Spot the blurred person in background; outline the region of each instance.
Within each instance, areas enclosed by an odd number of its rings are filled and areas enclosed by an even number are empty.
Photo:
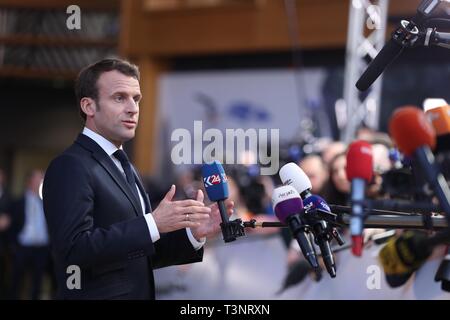
[[[375,137],[376,133],[377,134],[375,130],[371,128],[370,128],[363,124],[363,125],[359,127],[356,131],[355,138],[355,140],[363,140],[368,142],[372,142]]]
[[[230,216],[230,220],[239,219],[246,221],[251,219],[252,215],[247,208],[245,203],[242,198],[239,187],[236,182],[235,178],[231,175],[227,175],[228,180],[229,194],[229,198],[232,199],[235,205],[233,214]]]
[[[346,152],[347,146],[346,144],[340,141],[334,141],[324,148],[321,154],[322,156],[322,160],[324,161],[325,165],[329,167],[329,166],[331,162],[336,156],[337,155]]]
[[[367,197],[375,199],[381,196],[381,190],[383,181],[382,174],[392,169],[393,165],[389,157],[389,149],[383,144],[377,143],[372,144],[373,164],[374,174],[371,183],[367,187]]]
[[[314,194],[322,196],[323,194],[323,189],[329,177],[328,169],[320,156],[315,154],[304,157],[298,164],[308,177],[310,179],[312,187],[311,192]]]
[[[184,167],[179,168],[175,168],[176,174],[175,172],[175,176],[176,193],[174,198],[178,200],[191,199],[195,199],[198,190],[201,189],[204,191],[203,182],[202,184],[201,180],[196,179],[194,168]]]
[[[10,215],[11,203],[11,197],[6,187],[6,177],[4,171],[0,168],[0,299],[6,299],[9,290],[8,285],[9,276],[8,259],[8,232],[10,227],[11,221]]]
[[[34,300],[40,299],[41,295],[43,279],[49,262],[49,239],[40,190],[44,175],[43,171],[35,169],[26,175],[26,189],[24,195],[12,205],[12,216],[13,254],[12,299],[20,299],[25,274],[29,269],[31,276],[31,291],[26,295],[26,299],[30,298]]]
[[[351,189],[351,185],[347,178],[346,171],[347,160],[346,159],[346,152],[343,152],[336,155],[330,162],[329,168],[330,176],[324,191],[324,197],[328,204],[341,205],[348,205]]]

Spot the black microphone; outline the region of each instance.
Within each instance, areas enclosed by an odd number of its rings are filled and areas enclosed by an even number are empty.
[[[364,91],[368,89],[382,73],[388,65],[396,59],[401,53],[405,47],[412,47],[416,45],[419,38],[419,31],[418,26],[421,26],[424,20],[431,16],[433,12],[441,2],[437,0],[423,0],[419,6],[416,14],[410,21],[402,20],[399,28],[394,31],[390,40],[377,55],[357,82],[356,86],[360,91]],[[439,34],[434,37],[442,36],[443,40],[447,40],[445,35],[439,35]],[[439,41],[437,38],[435,41]]]
[[[372,61],[357,82],[356,86],[360,91],[364,91],[368,89],[378,78],[381,75],[388,65],[396,59],[398,55],[400,55],[404,47],[397,43],[395,40],[391,39],[383,48],[379,53]]]
[[[323,261],[328,272],[332,278],[336,277],[336,267],[332,250],[331,251],[330,241],[332,240],[332,236],[330,228],[324,220],[320,220],[310,219],[310,223],[313,229],[315,237],[315,241],[320,249]],[[326,202],[320,197],[316,195],[310,195],[304,199],[304,205],[306,212],[306,216],[310,215],[312,211],[319,209],[331,213],[331,210]],[[336,239],[340,245],[343,244],[343,240],[338,233],[337,229],[334,230]]]
[[[443,291],[450,292],[450,254],[448,251],[447,254],[444,259],[441,263],[435,276],[435,280],[436,282],[441,281],[441,288]]]
[[[315,281],[319,281],[322,277],[321,273],[314,272],[309,263],[304,260],[301,260],[296,262],[289,268],[288,273],[284,279],[283,283],[283,287],[277,292],[278,295],[282,294],[285,290],[291,287],[301,283],[305,279],[308,274],[312,273]]]
[[[330,243],[333,236],[341,246],[343,241],[338,232],[337,229],[329,227],[326,221],[314,216],[313,212],[319,209],[327,213],[331,213],[331,210],[325,200],[318,196],[311,194],[312,185],[310,180],[303,170],[294,163],[288,163],[281,168],[279,174],[283,183],[293,186],[302,198],[305,210],[304,218],[307,224],[311,225],[315,241],[321,250],[322,258],[328,272],[332,278],[336,277],[336,268],[333,254],[331,250]]]
[[[275,214],[280,221],[287,224],[293,236],[298,242],[302,252],[305,258],[308,262],[315,270],[319,270],[319,264],[312,245],[307,234],[307,227],[302,219],[301,215],[304,215],[303,203],[301,198],[297,191],[292,186],[282,186],[277,188],[273,191],[272,202]]]

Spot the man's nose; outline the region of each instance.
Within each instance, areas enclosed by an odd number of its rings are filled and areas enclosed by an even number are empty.
[[[133,114],[138,112],[139,111],[139,107],[138,102],[137,103],[134,99],[130,99],[130,100],[127,105],[127,110],[125,110],[129,113],[133,113]]]

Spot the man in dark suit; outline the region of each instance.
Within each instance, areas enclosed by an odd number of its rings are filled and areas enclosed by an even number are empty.
[[[80,113],[85,120],[85,127],[73,145],[52,161],[46,173],[43,190],[44,208],[49,230],[58,286],[57,299],[154,299],[154,282],[152,269],[172,265],[202,261],[204,238],[220,231],[220,216],[217,206],[208,207],[203,204],[203,193],[199,190],[196,200],[173,201],[175,186],[171,188],[156,209],[152,211],[149,200],[137,171],[130,163],[122,148],[124,142],[133,138],[138,121],[140,98],[139,73],[137,67],[125,61],[114,59],[105,59],[83,69],[77,79],[75,89],[80,108]],[[228,208],[230,215],[234,204],[228,203]]]
[[[21,291],[24,278],[26,271],[30,271],[31,279],[30,294],[25,297],[35,300],[40,299],[43,279],[49,262],[49,246],[47,227],[44,214],[40,190],[44,174],[41,170],[36,169],[29,172],[26,178],[26,188],[23,196],[13,203],[11,207],[11,226],[10,231],[13,262],[12,269],[12,299],[17,299],[21,297]]]

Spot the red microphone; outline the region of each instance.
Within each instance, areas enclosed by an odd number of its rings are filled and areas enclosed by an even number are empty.
[[[372,146],[368,142],[361,140],[352,143],[349,147],[347,154],[347,163],[346,170],[347,178],[351,183],[351,207],[352,209],[350,223],[350,229],[352,240],[352,253],[356,256],[361,256],[363,247],[363,238],[362,234],[363,230],[364,214],[365,186],[372,180],[373,174],[373,165]]]
[[[448,223],[450,223],[450,190],[444,177],[435,163],[434,155],[431,151],[436,145],[436,134],[432,126],[428,121],[423,111],[417,108],[410,106],[399,108],[392,116],[389,125],[389,130],[392,137],[398,146],[399,150],[408,156],[412,156],[414,160],[418,163],[424,174],[425,178],[432,188],[440,203],[441,207],[445,212]]]

